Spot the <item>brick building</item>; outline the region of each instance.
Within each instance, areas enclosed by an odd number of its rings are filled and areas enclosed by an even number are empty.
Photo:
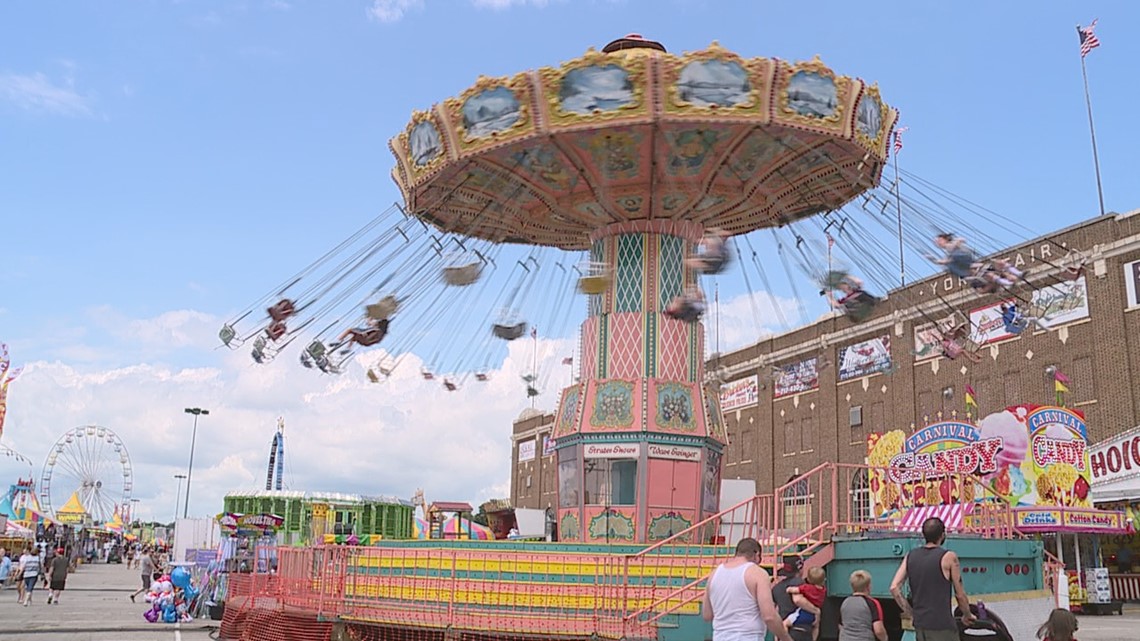
[[[758,493],[765,493],[823,462],[864,463],[868,434],[937,421],[938,414],[965,413],[964,387],[973,386],[980,416],[1020,402],[1046,404],[1055,400],[1050,365],[1064,372],[1072,382],[1065,403],[1085,412],[1092,443],[1140,425],[1140,300],[1140,210],[1127,214],[1103,216],[1063,229],[1003,253],[1039,287],[1019,294],[1052,309],[1049,331],[1028,329],[1018,336],[1007,335],[1001,326],[998,295],[979,295],[966,284],[943,273],[888,293],[869,319],[857,324],[837,314],[709,360],[706,369],[723,380],[722,403],[730,440],[724,455],[723,479],[755,479]],[[512,504],[540,509],[556,503],[555,457],[543,455],[554,415],[527,409],[513,425]],[[929,344],[934,325],[953,315],[956,310],[971,322],[980,344],[978,364],[962,357],[950,362]],[[1084,277],[1073,282],[1062,278],[1063,268],[1079,258],[1084,264]]]
[[[1004,252],[1039,288],[1020,295],[1057,308],[1049,331],[1028,329],[1018,336],[1007,335],[1000,321],[999,295],[982,295],[943,273],[889,293],[869,319],[856,325],[838,314],[711,360],[708,367],[722,378],[722,404],[731,442],[726,449],[723,478],[755,479],[758,493],[766,493],[823,462],[864,463],[867,435],[937,421],[938,415],[965,414],[964,387],[975,389],[979,416],[1019,403],[1049,404],[1055,401],[1051,366],[1061,370],[1072,381],[1064,402],[1085,412],[1092,444],[1140,424],[1140,263],[1140,222],[1140,209],[1129,214],[1097,217]],[[929,344],[933,324],[952,315],[956,309],[969,319],[981,345],[977,364],[962,356],[950,362]],[[1059,277],[1067,257],[1085,261],[1084,278],[1068,282]]]
[[[554,424],[554,414],[528,408],[522,412],[513,424],[512,437],[511,501],[512,507],[543,509],[557,504],[556,459],[546,445]]]

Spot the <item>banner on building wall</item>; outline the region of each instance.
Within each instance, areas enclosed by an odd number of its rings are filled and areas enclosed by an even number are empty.
[[[535,460],[536,450],[536,443],[534,439],[530,439],[530,440],[519,442],[518,447],[518,462],[524,462]]]
[[[908,436],[902,429],[868,437],[868,465],[886,470],[872,471],[870,481],[875,513],[884,514],[894,509],[982,498],[970,482],[959,488],[947,475],[975,475],[991,491],[1017,506],[1091,508],[1087,432],[1083,414],[1076,410],[1052,406],[1018,405],[986,416],[977,425],[956,421],[939,422],[918,430]]]
[[[1126,308],[1135,308],[1140,307],[1140,260],[1127,263],[1124,265],[1126,289]]]
[[[943,355],[941,346],[942,334],[936,323],[931,322],[916,326],[914,330],[914,356],[916,361]]]
[[[543,443],[543,456],[551,456],[555,453],[556,449],[556,440],[549,436],[545,436]]]
[[[816,389],[819,385],[818,370],[818,360],[816,356],[805,360],[775,368],[773,389],[775,398],[779,398]]]
[[[839,382],[891,369],[890,339],[888,334],[848,346],[840,350],[839,354],[838,371]]]
[[[972,339],[982,345],[1015,337],[1014,333],[1007,331],[1000,307],[1004,304],[1016,304],[1020,313],[1024,315],[1037,315],[1042,325],[1047,328],[1053,328],[1087,318],[1090,315],[1086,280],[1083,276],[1076,280],[1058,283],[1041,288],[1033,292],[1032,305],[1028,306],[1016,299],[1010,299],[975,309],[970,312],[970,322],[973,329]]]
[[[759,390],[758,377],[752,376],[747,378],[738,380],[723,384],[720,389],[721,407],[722,412],[727,412],[757,404],[759,397]]]

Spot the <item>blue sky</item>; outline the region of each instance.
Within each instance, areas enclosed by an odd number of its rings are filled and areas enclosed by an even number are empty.
[[[246,478],[224,476],[226,465],[259,470],[277,411],[303,412],[282,390],[303,398],[332,394],[327,379],[291,380],[279,372],[263,376],[247,397],[234,396],[235,382],[252,373],[209,344],[217,322],[312,260],[398,199],[386,141],[403,128],[410,114],[467,88],[480,74],[495,76],[566,61],[627,32],[639,32],[678,52],[702,48],[714,39],[745,56],[764,55],[800,61],[818,54],[837,71],[877,82],[908,128],[903,167],[1043,233],[1098,213],[1074,24],[1099,17],[1102,46],[1087,58],[1108,211],[1140,208],[1140,187],[1132,169],[1136,135],[1134,73],[1140,10],[1126,3],[912,3],[880,12],[870,5],[824,1],[810,4],[678,0],[488,1],[256,0],[234,2],[141,0],[110,3],[7,3],[0,7],[0,171],[0,340],[11,344],[17,362],[42,364],[12,388],[12,408],[4,440],[39,462],[52,439],[75,422],[109,423],[147,445],[149,492],[157,502],[183,454],[182,404],[223,404],[265,433],[212,453],[221,488]],[[53,394],[142,375],[170,398],[130,400],[97,394],[64,413]],[[480,491],[501,491],[507,471],[502,421],[478,432],[498,448],[478,470]],[[346,397],[321,409],[326,425],[359,403]],[[509,419],[527,404],[504,388],[500,409]],[[391,493],[435,479],[391,480]],[[326,472],[328,461],[312,461],[310,482]],[[170,438],[136,436],[157,424]],[[742,280],[730,276],[721,287],[742,293]],[[469,484],[444,485],[448,491],[465,492]]]

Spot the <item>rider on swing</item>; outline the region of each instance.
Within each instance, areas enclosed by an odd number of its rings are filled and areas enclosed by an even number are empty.
[[[699,321],[706,308],[705,296],[696,285],[688,285],[682,295],[675,297],[664,310],[664,315],[674,319],[692,323]]]
[[[834,285],[843,295],[839,299],[835,298],[829,288],[825,289],[823,293],[833,308],[838,309],[855,320],[862,320],[870,313],[877,299],[865,291],[861,279],[851,275],[847,275]]]
[[[726,242],[728,235],[724,230],[714,228],[709,230],[699,243],[697,253],[687,258],[684,262],[688,268],[699,273],[710,274],[716,274],[722,272],[727,263],[729,258]]]
[[[365,347],[376,345],[388,334],[389,319],[369,319],[365,327],[346,329],[338,338],[338,342],[328,347],[329,351],[333,351],[348,344],[353,343]]]

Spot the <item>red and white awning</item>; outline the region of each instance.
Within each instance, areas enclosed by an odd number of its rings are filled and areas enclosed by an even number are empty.
[[[938,517],[943,521],[948,531],[958,530],[962,528],[965,515],[972,510],[973,503],[957,504],[916,507],[910,508],[904,515],[898,528],[899,531],[910,532],[916,532],[920,531],[925,520],[932,517]]]

